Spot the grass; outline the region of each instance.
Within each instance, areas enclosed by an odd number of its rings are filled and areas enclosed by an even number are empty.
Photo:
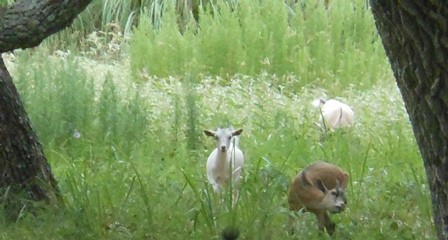
[[[164,13],[161,29],[153,29],[150,21],[143,16],[129,43],[125,37],[117,39],[118,49],[102,43],[106,38],[92,39],[92,48],[54,51],[50,46],[52,39],[35,49],[4,55],[33,125],[38,134],[66,202],[64,209],[48,209],[37,216],[25,213],[13,224],[2,219],[0,239],[218,239],[219,232],[228,226],[239,226],[242,239],[316,239],[329,238],[318,234],[315,217],[310,214],[296,214],[296,236],[288,236],[286,194],[291,178],[303,167],[316,160],[325,160],[338,164],[350,173],[347,211],[331,217],[338,223],[334,239],[435,239],[428,187],[422,163],[403,104],[379,41],[375,36],[371,15],[361,7],[363,1],[342,1],[329,13],[320,7],[308,9],[296,16],[269,1],[250,7],[248,1],[241,1],[241,16],[223,7],[220,17],[204,16],[200,32],[186,31],[183,35],[176,33],[172,12]],[[230,197],[226,195],[221,206],[205,178],[205,161],[214,143],[202,134],[202,129],[228,124],[243,128],[241,143],[246,159],[238,207],[229,209]],[[356,114],[356,124],[350,129],[325,133],[313,127],[319,113],[311,107],[311,101],[318,97],[336,97],[352,105]]]
[[[145,81],[142,75],[166,77],[171,76],[181,76],[190,71],[227,78],[236,74],[257,75],[264,73],[280,76],[274,84],[284,86],[287,92],[311,85],[315,86],[334,85],[329,91],[338,92],[350,86],[360,89],[365,89],[381,80],[389,74],[389,67],[384,55],[380,39],[377,35],[371,13],[364,6],[364,1],[344,1],[340,4],[334,4],[330,12],[321,7],[307,7],[303,9],[300,4],[294,5],[292,10],[274,0],[262,1],[255,6],[251,0],[241,0],[236,9],[223,5],[212,14],[205,12],[199,16],[201,20],[197,26],[191,22],[183,34],[179,33],[174,8],[164,4],[166,11],[161,17],[162,27],[152,24],[151,16],[143,15],[131,38],[130,45],[130,60],[132,73],[135,81]],[[296,77],[291,80],[291,75]]]

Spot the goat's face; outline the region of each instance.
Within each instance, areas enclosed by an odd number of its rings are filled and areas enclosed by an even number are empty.
[[[226,152],[229,148],[231,143],[232,137],[239,135],[242,133],[243,129],[241,129],[234,131],[230,128],[217,128],[216,131],[204,130],[204,133],[208,136],[214,137],[216,139],[217,149],[222,152]]]
[[[339,184],[338,182],[336,186],[336,187],[332,189],[327,189],[323,183],[321,182],[323,181],[318,180],[317,182],[317,186],[324,194],[324,198],[322,199],[321,206],[329,211],[329,212],[334,213],[338,213],[342,212],[345,208],[347,201],[345,195],[345,189],[341,188]]]

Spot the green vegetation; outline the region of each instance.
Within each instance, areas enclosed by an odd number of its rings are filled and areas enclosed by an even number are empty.
[[[226,77],[237,74],[256,75],[265,73],[281,76],[274,84],[281,85],[294,91],[310,84],[319,86],[331,84],[333,89],[338,92],[351,85],[364,90],[389,74],[388,64],[385,60],[380,39],[376,35],[375,28],[371,14],[364,6],[364,1],[345,1],[341,4],[334,4],[330,13],[322,7],[309,7],[302,9],[298,3],[291,14],[288,8],[274,0],[261,1],[257,6],[251,0],[240,1],[236,10],[224,5],[214,15],[206,13],[200,16],[201,20],[197,26],[190,22],[183,35],[179,33],[174,8],[169,8],[162,18],[162,27],[152,26],[150,17],[143,16],[131,39],[130,50],[131,69],[136,80],[144,72],[150,75],[167,76],[181,76],[192,68],[198,69],[201,73]],[[299,77],[293,81],[287,76],[291,75]]]
[[[4,55],[33,124],[43,145],[66,202],[66,209],[49,209],[35,216],[24,212],[14,224],[1,219],[1,239],[218,239],[219,232],[227,226],[239,226],[242,239],[320,239],[329,237],[319,236],[313,214],[297,214],[296,236],[288,236],[286,194],[290,179],[304,166],[315,160],[325,160],[338,164],[351,174],[348,192],[348,210],[332,217],[338,224],[334,239],[435,239],[429,193],[423,166],[404,107],[379,40],[375,33],[372,17],[363,0],[335,0],[328,11],[320,5],[290,8],[271,0],[258,1],[241,0],[237,11],[219,4],[220,14],[202,13],[198,29],[191,21],[183,34],[179,33],[173,4],[166,4],[158,26],[154,28],[149,11],[143,11],[139,23],[132,34],[119,30],[111,32],[92,32],[82,44],[66,40],[67,31],[53,37],[37,48]],[[238,207],[231,210],[228,196],[221,205],[206,180],[205,160],[215,144],[203,135],[202,129],[228,124],[243,128],[241,143],[246,159]],[[334,132],[322,132],[314,126],[319,113],[311,107],[311,101],[318,97],[338,97],[354,107],[357,124],[352,128]],[[126,5],[109,9],[113,2],[102,1],[105,12],[126,9]],[[64,46],[63,50],[54,51],[54,46]]]

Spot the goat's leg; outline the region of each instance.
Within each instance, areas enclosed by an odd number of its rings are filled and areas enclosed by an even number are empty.
[[[234,189],[233,192],[233,197],[232,201],[233,203],[233,207],[235,207],[238,201],[239,197],[239,191],[238,189]]]
[[[296,219],[294,215],[295,212],[290,212],[288,218],[288,223],[287,227],[289,228],[289,233],[290,235],[294,235],[295,225],[294,227],[296,220]]]
[[[289,232],[292,236],[294,234],[296,218],[296,216],[295,214],[299,211],[304,211],[304,209],[297,197],[294,197],[294,195],[290,195],[288,198],[288,202],[290,211],[289,213],[288,220],[288,228],[290,228]]]
[[[314,212],[316,214],[318,221],[318,226],[321,231],[324,231],[325,228],[326,230],[329,235],[333,235],[333,234],[335,230],[335,225],[331,220],[329,215],[327,211],[322,210]]]

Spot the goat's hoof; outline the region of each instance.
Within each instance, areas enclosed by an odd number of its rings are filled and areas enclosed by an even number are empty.
[[[336,224],[332,223],[331,223],[326,227],[327,232],[331,237],[335,231]]]

